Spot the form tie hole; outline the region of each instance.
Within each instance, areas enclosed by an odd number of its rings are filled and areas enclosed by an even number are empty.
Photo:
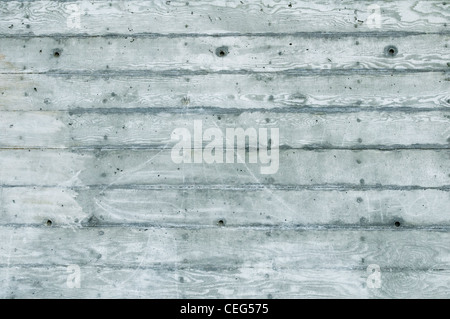
[[[221,227],[224,226],[225,226],[225,224],[224,220],[219,220],[217,223],[217,225]]]
[[[389,57],[393,57],[397,55],[398,53],[398,49],[394,46],[390,45],[386,47],[385,48],[385,55]]]
[[[53,223],[50,219],[46,221],[46,226],[51,227]]]
[[[400,227],[401,225],[401,223],[397,221],[394,223],[395,227]]]
[[[58,58],[60,55],[61,54],[57,51],[55,51],[53,55],[54,55],[55,58]]]
[[[215,52],[218,57],[223,57],[227,56],[229,52],[228,47],[225,46],[217,48]]]

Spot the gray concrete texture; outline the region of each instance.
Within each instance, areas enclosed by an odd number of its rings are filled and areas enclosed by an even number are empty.
[[[229,1],[17,1],[1,0],[0,13],[0,298],[450,298],[450,30],[450,8],[447,2],[410,0],[386,1],[281,0]],[[226,163],[227,139],[224,143],[224,163],[205,163],[205,148],[223,139],[204,139],[207,128],[224,133],[231,128],[255,129],[259,143],[236,146],[243,156]],[[173,161],[174,129],[191,132],[193,147],[186,151],[193,163]],[[279,166],[271,175],[261,170],[262,146],[277,155]],[[262,138],[260,129],[279,129],[279,139]],[[200,142],[195,129],[199,120],[203,128]]]

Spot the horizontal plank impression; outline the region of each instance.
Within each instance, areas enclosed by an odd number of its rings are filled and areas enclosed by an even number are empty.
[[[225,140],[226,128],[254,129],[257,133],[260,128],[279,128],[279,144],[287,147],[296,148],[308,146],[319,147],[354,147],[358,148],[406,145],[433,145],[443,147],[448,147],[450,132],[450,111],[436,111],[415,113],[395,112],[315,113],[298,113],[246,112],[238,110],[230,114],[220,114],[220,109],[207,112],[207,109],[188,114],[189,109],[173,114],[161,110],[156,113],[147,113],[140,110],[129,112],[107,109],[99,113],[95,110],[75,110],[67,112],[0,112],[0,148],[32,148],[36,147],[49,148],[84,147],[146,147],[150,148],[171,147],[178,142],[178,135],[173,136],[172,132],[179,127],[188,129],[193,139],[195,121],[201,121],[203,132],[209,128],[219,128],[222,132]],[[204,141],[204,146],[210,142]]]
[[[364,269],[272,269],[270,265],[266,268],[241,267],[226,269],[206,269],[172,268],[166,269],[136,268],[110,268],[90,266],[82,266],[81,271],[80,289],[69,289],[67,285],[68,273],[68,266],[39,266],[23,267],[17,266],[9,267],[0,278],[0,284],[3,288],[0,292],[0,298],[176,298],[256,298],[260,299],[271,298],[429,298],[449,298],[450,270],[431,270],[423,271],[382,269],[380,289],[368,288],[366,283],[369,273]]]
[[[395,228],[395,222],[400,222],[402,227],[444,227],[450,225],[450,192],[441,190],[359,190],[280,190],[267,188],[247,191],[228,189],[166,189],[162,190],[142,189],[116,189],[102,188],[82,189],[27,187],[0,188],[1,224],[22,226],[27,225],[45,226],[49,219],[55,227],[71,227],[113,225],[167,225],[171,227],[197,227],[217,225],[221,221],[228,227],[271,227],[309,226],[314,227],[381,226]]]
[[[254,37],[250,36],[238,37],[153,38],[118,37],[112,38],[99,37],[87,38],[3,38],[0,50],[0,73],[67,72],[93,72],[114,70],[119,71],[148,71],[159,72],[170,71],[174,75],[180,75],[188,71],[217,72],[274,72],[294,69],[317,70],[361,70],[372,69],[429,70],[448,70],[448,62],[450,58],[450,51],[448,47],[450,35],[414,35],[416,36],[379,38],[369,37],[318,37],[300,36]],[[397,48],[389,52],[389,45],[393,45]]]
[[[0,238],[1,281],[3,297],[30,296],[39,292],[48,297],[56,293],[60,296],[92,295],[96,297],[119,296],[156,296],[148,291],[160,292],[166,297],[254,297],[262,298],[336,296],[374,297],[448,296],[448,266],[450,259],[449,232],[411,231],[291,231],[232,229],[223,228],[194,230],[176,229],[85,228],[81,229],[50,228],[46,229],[1,227]],[[67,265],[79,265],[82,290],[78,292],[67,291]],[[366,269],[371,264],[378,264],[381,270],[381,289],[369,289],[366,284],[369,273]]]
[[[213,34],[234,33],[275,33],[298,32],[330,32],[401,31],[438,32],[447,31],[447,25],[450,16],[447,3],[440,1],[353,1],[349,0],[341,1],[257,1],[247,2],[235,0],[231,1],[173,1],[69,1],[1,1],[0,8],[1,19],[0,24],[0,34],[14,35],[79,34],[101,35],[107,33],[133,34],[138,33],[156,33],[161,34],[182,33],[186,34],[205,33]],[[368,21],[369,16],[374,13],[373,4],[379,5],[380,21],[380,28]]]
[[[418,230],[397,231],[387,230],[357,230],[317,231],[279,230],[229,229],[221,227],[203,229],[151,228],[94,227],[77,229],[69,228],[1,227],[0,238],[0,267],[44,265],[63,265],[76,264],[80,266],[96,266],[124,268],[168,268],[229,269],[235,267],[271,268],[284,269],[351,269],[365,267],[370,264],[377,264],[384,268],[414,270],[449,269],[450,255],[449,241],[450,233]]]
[[[357,74],[300,76],[281,74],[215,74],[174,77],[170,76],[110,76],[106,74],[102,76],[61,75],[55,76],[40,74],[0,74],[0,110],[21,110],[25,111],[50,110],[121,108],[142,108],[146,109],[161,108],[167,109],[182,108],[210,107],[228,109],[284,109],[306,107],[342,107],[343,112],[349,108],[363,108],[374,109],[395,107],[412,109],[450,107],[450,74],[437,72],[419,73],[393,73],[391,74]]]
[[[360,151],[350,150],[280,150],[278,171],[271,175],[261,174],[261,167],[268,165],[243,163],[227,164],[176,164],[171,160],[170,150],[134,150],[81,150],[77,152],[66,150],[0,150],[0,179],[2,185],[17,186],[23,185],[42,186],[82,187],[98,185],[102,188],[137,188],[141,185],[154,186],[165,188],[178,187],[186,188],[199,186],[210,188],[217,187],[221,188],[234,187],[244,190],[251,188],[246,184],[257,185],[264,185],[276,188],[283,185],[296,187],[324,185],[362,188],[367,187],[448,187],[450,183],[450,150],[403,150],[389,151],[367,150]]]

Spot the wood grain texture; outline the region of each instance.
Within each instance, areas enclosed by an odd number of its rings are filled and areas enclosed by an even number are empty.
[[[367,288],[367,271],[359,269],[346,270],[338,269],[292,269],[252,268],[212,269],[205,270],[180,268],[174,269],[112,268],[89,266],[82,267],[81,287],[77,289],[69,289],[66,284],[68,272],[66,266],[35,266],[29,267],[14,266],[8,269],[9,280],[0,277],[0,283],[5,289],[0,292],[1,298],[175,298],[257,298],[261,299],[284,298],[358,298],[449,298],[448,286],[449,270],[429,270],[423,271],[382,269],[382,287],[378,289]]]
[[[62,72],[136,71],[171,72],[170,74],[179,75],[188,72],[272,72],[296,69],[313,70],[378,70],[391,69],[406,70],[447,71],[450,58],[449,42],[450,35],[437,35],[431,34],[402,37],[390,37],[380,38],[355,36],[347,37],[272,36],[266,37],[245,36],[239,37],[197,37],[188,39],[181,37],[170,38],[106,37],[48,38],[3,38],[0,50],[0,73],[30,73],[57,71]],[[391,57],[386,48],[393,44],[399,52]],[[216,49],[225,47],[223,51],[225,56],[219,56]]]
[[[169,1],[0,0],[0,298],[450,298],[450,40],[448,3],[434,0],[362,1],[339,0]],[[193,130],[194,121],[202,121],[204,128],[280,128],[279,169],[272,175],[264,175],[261,163],[175,164],[171,157],[171,132],[178,127]],[[382,283],[378,290],[368,287],[369,265],[380,265]],[[81,288],[69,289],[67,265],[80,266]],[[379,8],[379,26],[369,23]],[[201,154],[199,143],[190,155]],[[250,146],[244,156],[258,153]]]
[[[192,230],[178,229],[146,229],[100,228],[72,229],[50,228],[46,229],[1,227],[0,255],[9,262],[3,265],[2,296],[41,294],[45,296],[75,296],[81,294],[107,296],[155,296],[159,293],[166,297],[228,297],[232,296],[253,297],[305,297],[358,296],[363,297],[448,296],[446,285],[450,255],[448,246],[449,236],[447,232],[407,231],[313,231],[229,229],[225,228]],[[67,289],[63,272],[65,267],[72,264],[80,265],[83,290]],[[374,263],[380,264],[382,275],[382,288],[378,290],[366,288],[367,266]],[[412,287],[421,287],[414,293],[408,292]],[[31,273],[27,276],[22,275],[25,269]]]
[[[235,0],[231,1],[162,1],[117,1],[2,1],[0,7],[2,18],[0,25],[0,35],[44,35],[55,34],[74,35],[78,34],[101,35],[110,33],[130,35],[138,33],[177,34],[194,35],[198,34],[255,33],[261,34],[268,33],[323,32],[355,32],[386,31],[409,32],[447,32],[450,15],[448,3],[440,1],[353,1],[349,0],[341,1],[275,1],[261,0],[249,2]],[[368,7],[374,4],[380,5],[381,21],[380,29],[370,27],[367,20],[373,11]],[[80,13],[79,27],[72,21],[77,12]]]
[[[117,188],[111,189],[106,186],[86,189],[59,187],[12,187],[0,188],[1,225],[15,225],[19,227],[28,225],[43,226],[49,220],[57,227],[76,227],[113,225],[135,227],[135,226],[200,227],[218,225],[219,221],[223,221],[227,227],[317,227],[345,229],[347,227],[380,227],[395,228],[395,222],[401,222],[401,227],[442,228],[450,226],[450,215],[447,208],[450,204],[450,192],[443,190],[363,190],[345,189],[329,190],[325,189],[281,190],[268,187],[246,191],[230,189],[141,189]]]
[[[136,108],[175,111],[182,109],[211,108],[239,110],[256,109],[287,111],[300,111],[304,108],[315,108],[321,111],[337,109],[343,111],[359,109],[374,110],[396,108],[413,111],[424,109],[450,108],[450,75],[444,72],[400,73],[394,71],[386,74],[322,74],[312,75],[268,74],[214,74],[181,76],[135,75],[86,75],[0,74],[0,110],[15,111],[48,111],[78,109],[95,109],[99,112],[103,109],[131,109]]]
[[[372,187],[401,188],[436,188],[447,189],[450,183],[450,152],[446,150],[401,150],[391,151],[369,150],[280,150],[280,164],[278,172],[272,175],[264,175],[260,173],[260,164],[241,163],[217,165],[205,164],[175,164],[171,159],[169,150],[82,150],[78,151],[62,150],[28,150],[0,150],[0,178],[3,186],[54,186],[75,187],[98,186],[102,188],[127,187],[138,188],[167,187],[196,188],[234,188],[245,190],[250,188],[271,187],[284,189],[308,187],[368,188]]]
[[[450,135],[450,111],[440,111],[413,113],[397,112],[370,112],[336,113],[329,114],[319,111],[315,114],[294,112],[282,113],[275,113],[264,111],[246,112],[239,109],[230,114],[222,114],[220,110],[202,109],[192,114],[189,109],[173,114],[159,109],[157,114],[138,109],[130,112],[113,109],[100,110],[100,114],[95,110],[76,109],[68,112],[0,112],[0,148],[57,148],[80,147],[121,147],[172,148],[179,140],[173,138],[173,131],[178,128],[186,128],[193,137],[195,121],[202,121],[202,132],[209,128],[219,128],[223,133],[225,139],[226,128],[261,129],[279,128],[279,143],[282,147],[299,148],[309,146],[315,147],[338,148],[352,147],[363,149],[368,147],[414,145],[418,148],[422,145],[438,148],[448,148]],[[209,142],[203,141],[204,146]]]
[[[8,260],[10,266],[57,265],[76,264],[80,266],[91,265],[120,268],[135,268],[142,267],[159,268],[171,267],[207,269],[213,267],[225,269],[238,266],[286,269],[349,269],[363,267],[376,262],[383,268],[390,268],[416,270],[448,269],[450,260],[448,232],[433,232],[421,230],[394,231],[390,230],[340,230],[336,231],[322,230],[301,231],[297,230],[237,229],[229,229],[225,226],[199,229],[159,228],[145,228],[97,227],[80,229],[23,227],[19,229],[8,227],[1,227],[0,255]]]

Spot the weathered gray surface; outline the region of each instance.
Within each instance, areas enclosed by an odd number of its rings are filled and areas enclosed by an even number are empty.
[[[428,35],[411,35],[399,37],[366,37],[362,35],[342,36],[337,35],[333,36],[325,35],[316,37],[308,35],[250,36],[231,36],[223,37],[205,36],[189,38],[178,36],[173,38],[159,37],[91,37],[57,38],[44,37],[34,38],[2,38],[3,47],[0,63],[0,72],[22,73],[33,72],[93,72],[144,71],[149,70],[166,74],[174,70],[181,73],[198,72],[265,72],[286,71],[299,69],[312,70],[347,70],[351,69],[366,70],[394,69],[403,70],[446,70],[449,57],[448,47],[450,36],[446,34],[432,34]],[[386,56],[385,47],[394,44],[399,49],[396,56]],[[229,53],[224,57],[216,56],[216,47],[228,47]],[[59,53],[58,57],[53,56],[55,52]]]
[[[282,298],[340,297],[345,298],[450,298],[450,73],[450,10],[446,1],[376,1],[381,9],[381,28],[370,28],[366,21],[372,1],[133,1],[3,1],[0,5],[0,298],[85,298],[89,297],[206,298],[217,297]],[[193,120],[203,120],[203,127],[263,127],[280,129],[280,168],[275,175],[261,175],[259,164],[174,164],[170,158],[172,129],[183,127],[193,130]],[[79,265],[81,272],[81,288],[67,287],[67,265]],[[367,287],[369,264],[381,266],[381,288]],[[81,12],[79,29],[66,22],[75,9]],[[229,54],[219,57],[215,49],[226,45]],[[395,57],[385,53],[389,44],[398,48]]]
[[[205,128],[216,127],[225,132],[227,127],[237,127],[280,128],[280,146],[296,148],[312,145],[326,147],[349,147],[360,148],[377,145],[389,147],[393,145],[433,145],[437,148],[447,148],[448,144],[446,131],[450,126],[450,117],[446,111],[421,112],[417,113],[401,112],[341,112],[328,114],[324,112],[306,113],[290,109],[289,112],[263,111],[255,111],[251,112],[234,109],[232,114],[222,114],[221,110],[214,109],[162,111],[156,113],[146,110],[135,110],[123,112],[116,109],[102,109],[100,114],[87,110],[76,110],[67,112],[0,112],[1,121],[0,128],[0,146],[14,148],[19,147],[30,148],[45,147],[54,148],[103,146],[128,147],[134,145],[145,145],[150,148],[171,147],[177,142],[170,140],[173,128],[186,128],[193,132],[194,128],[194,120],[202,120]]]
[[[114,33],[129,35],[144,33],[166,34],[179,33],[191,35],[201,34],[246,33],[258,34],[271,33],[320,32],[367,32],[368,28],[365,21],[369,15],[367,8],[373,1],[356,1],[349,0],[313,1],[204,1],[135,1],[73,1],[3,1],[0,10],[4,18],[1,20],[0,31],[5,34],[12,35],[78,34],[99,35]],[[450,15],[447,8],[448,4],[442,1],[394,1],[376,1],[383,9],[383,29],[378,31],[438,32],[447,31],[447,26]],[[78,4],[83,16],[80,30],[68,28],[66,20],[74,10],[68,6],[73,3]]]

